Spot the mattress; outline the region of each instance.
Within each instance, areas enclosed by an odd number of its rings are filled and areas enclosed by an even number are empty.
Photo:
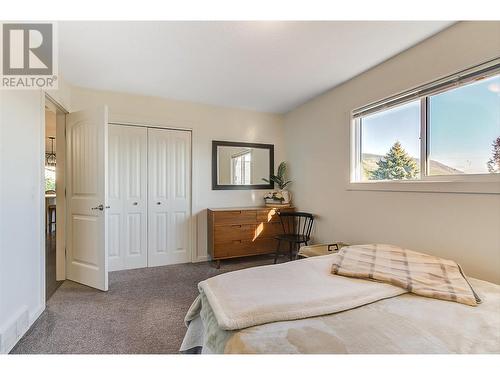
[[[232,353],[236,354],[253,353],[285,353],[380,354],[473,353],[500,353],[500,286],[484,281],[470,278],[471,284],[483,301],[479,306],[472,307],[467,305],[408,294],[401,295],[338,313],[296,320],[269,323],[236,330],[228,331],[220,329],[206,296],[201,296],[202,307],[199,314],[190,324],[180,351],[198,351],[202,353]]]

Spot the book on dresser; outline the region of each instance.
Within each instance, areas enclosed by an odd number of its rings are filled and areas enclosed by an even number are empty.
[[[217,261],[217,268],[220,264],[220,260],[232,258],[274,253],[276,250],[277,242],[273,237],[283,232],[282,226],[278,215],[278,211],[293,211],[293,208],[248,207],[250,208],[213,208],[207,210],[208,220],[207,236],[208,240],[208,252],[212,260]]]

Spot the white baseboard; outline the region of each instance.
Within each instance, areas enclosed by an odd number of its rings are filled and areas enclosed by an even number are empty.
[[[27,308],[22,308],[9,319],[3,327],[0,327],[0,354],[5,354],[9,353],[43,312],[45,307],[41,305],[34,313],[30,314]]]
[[[204,255],[206,256],[198,256],[193,262],[193,263],[204,262],[208,260],[208,256]]]

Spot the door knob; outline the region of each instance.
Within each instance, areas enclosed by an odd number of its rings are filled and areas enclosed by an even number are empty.
[[[104,209],[104,207],[101,203],[99,206],[91,208],[91,210],[98,210],[103,211]]]
[[[161,202],[158,202],[155,204],[160,205],[161,205]]]
[[[138,205],[138,202],[133,202],[133,205],[136,206]]]

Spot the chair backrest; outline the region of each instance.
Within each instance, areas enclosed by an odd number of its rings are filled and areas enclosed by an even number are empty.
[[[314,221],[314,217],[311,213],[301,212],[288,212],[290,211],[280,212],[279,210],[278,214],[283,228],[284,234],[291,234],[301,236],[303,236],[308,239],[310,238],[310,233],[311,233]]]

